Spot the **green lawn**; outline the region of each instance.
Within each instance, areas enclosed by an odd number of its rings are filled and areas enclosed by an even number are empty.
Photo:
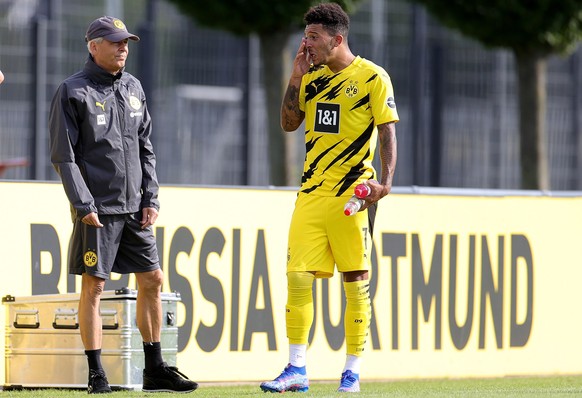
[[[415,397],[423,398],[440,397],[502,397],[506,398],[523,397],[531,398],[542,397],[548,398],[559,397],[582,397],[582,374],[581,376],[496,378],[488,379],[428,380],[418,380],[383,382],[363,382],[360,397],[388,397],[392,398]],[[264,393],[259,389],[258,384],[250,384],[219,386],[212,384],[201,383],[200,388],[190,395],[202,397],[261,397],[265,398],[272,395]],[[86,390],[62,390],[51,389],[43,390],[2,391],[0,397],[39,398],[78,397],[87,396]],[[286,393],[286,397],[292,396],[303,397],[338,397],[336,383],[313,382],[308,393]],[[112,398],[119,397],[147,397],[162,398],[177,397],[175,394],[163,393],[149,394],[138,391],[118,391],[107,396]]]

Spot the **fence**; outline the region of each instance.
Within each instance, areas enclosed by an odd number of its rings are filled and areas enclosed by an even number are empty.
[[[87,2],[68,0],[0,0],[0,67],[7,77],[0,89],[0,163],[25,159],[21,165],[6,168],[0,179],[57,179],[48,158],[47,123],[49,102],[59,82],[82,67],[87,54],[83,39],[87,24],[98,15],[113,14],[123,18],[130,30],[142,35],[142,42],[131,46],[127,70],[140,78],[146,87],[155,128],[153,141],[158,155],[160,182],[164,184],[204,184],[269,185],[269,174],[264,84],[259,58],[260,49],[256,37],[237,37],[225,32],[201,28],[164,0],[106,0]],[[352,17],[350,44],[353,51],[384,66],[392,77],[401,121],[397,125],[399,152],[395,184],[476,188],[519,189],[519,157],[516,77],[512,54],[503,50],[489,50],[438,25],[421,9],[404,0],[366,0]],[[551,57],[548,67],[548,141],[552,190],[582,189],[580,122],[580,50],[567,58]],[[304,157],[301,132],[289,139],[295,146],[292,167],[299,178]],[[293,54],[300,31],[288,43]]]

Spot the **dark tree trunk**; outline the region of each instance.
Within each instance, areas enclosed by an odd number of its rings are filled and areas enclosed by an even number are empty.
[[[289,70],[288,61],[285,56],[285,51],[290,32],[274,32],[267,35],[260,35],[262,67],[263,66],[263,80],[266,93],[266,101],[268,132],[268,144],[270,171],[270,184],[277,186],[284,186],[288,185],[287,178],[288,170],[286,151],[285,134],[280,125],[280,108],[282,100],[287,83],[288,75],[285,71]]]
[[[519,88],[519,119],[520,143],[521,189],[549,190],[550,186],[548,166],[548,155],[546,121],[546,82],[547,60],[546,56],[539,53],[526,53],[516,52],[517,69]]]

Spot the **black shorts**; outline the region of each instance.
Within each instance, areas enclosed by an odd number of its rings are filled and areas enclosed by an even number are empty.
[[[69,255],[69,273],[79,275],[85,273],[108,280],[111,272],[123,274],[146,272],[160,268],[157,247],[152,227],[141,229],[141,212],[137,213],[117,215],[99,215],[99,219],[103,227],[99,228],[85,224],[80,219],[74,222]]]

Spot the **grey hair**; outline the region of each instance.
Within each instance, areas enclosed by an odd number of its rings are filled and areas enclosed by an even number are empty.
[[[100,37],[93,39],[87,42],[87,48],[90,53],[90,46],[91,42],[96,42],[94,43],[99,44],[104,41],[103,37]]]

